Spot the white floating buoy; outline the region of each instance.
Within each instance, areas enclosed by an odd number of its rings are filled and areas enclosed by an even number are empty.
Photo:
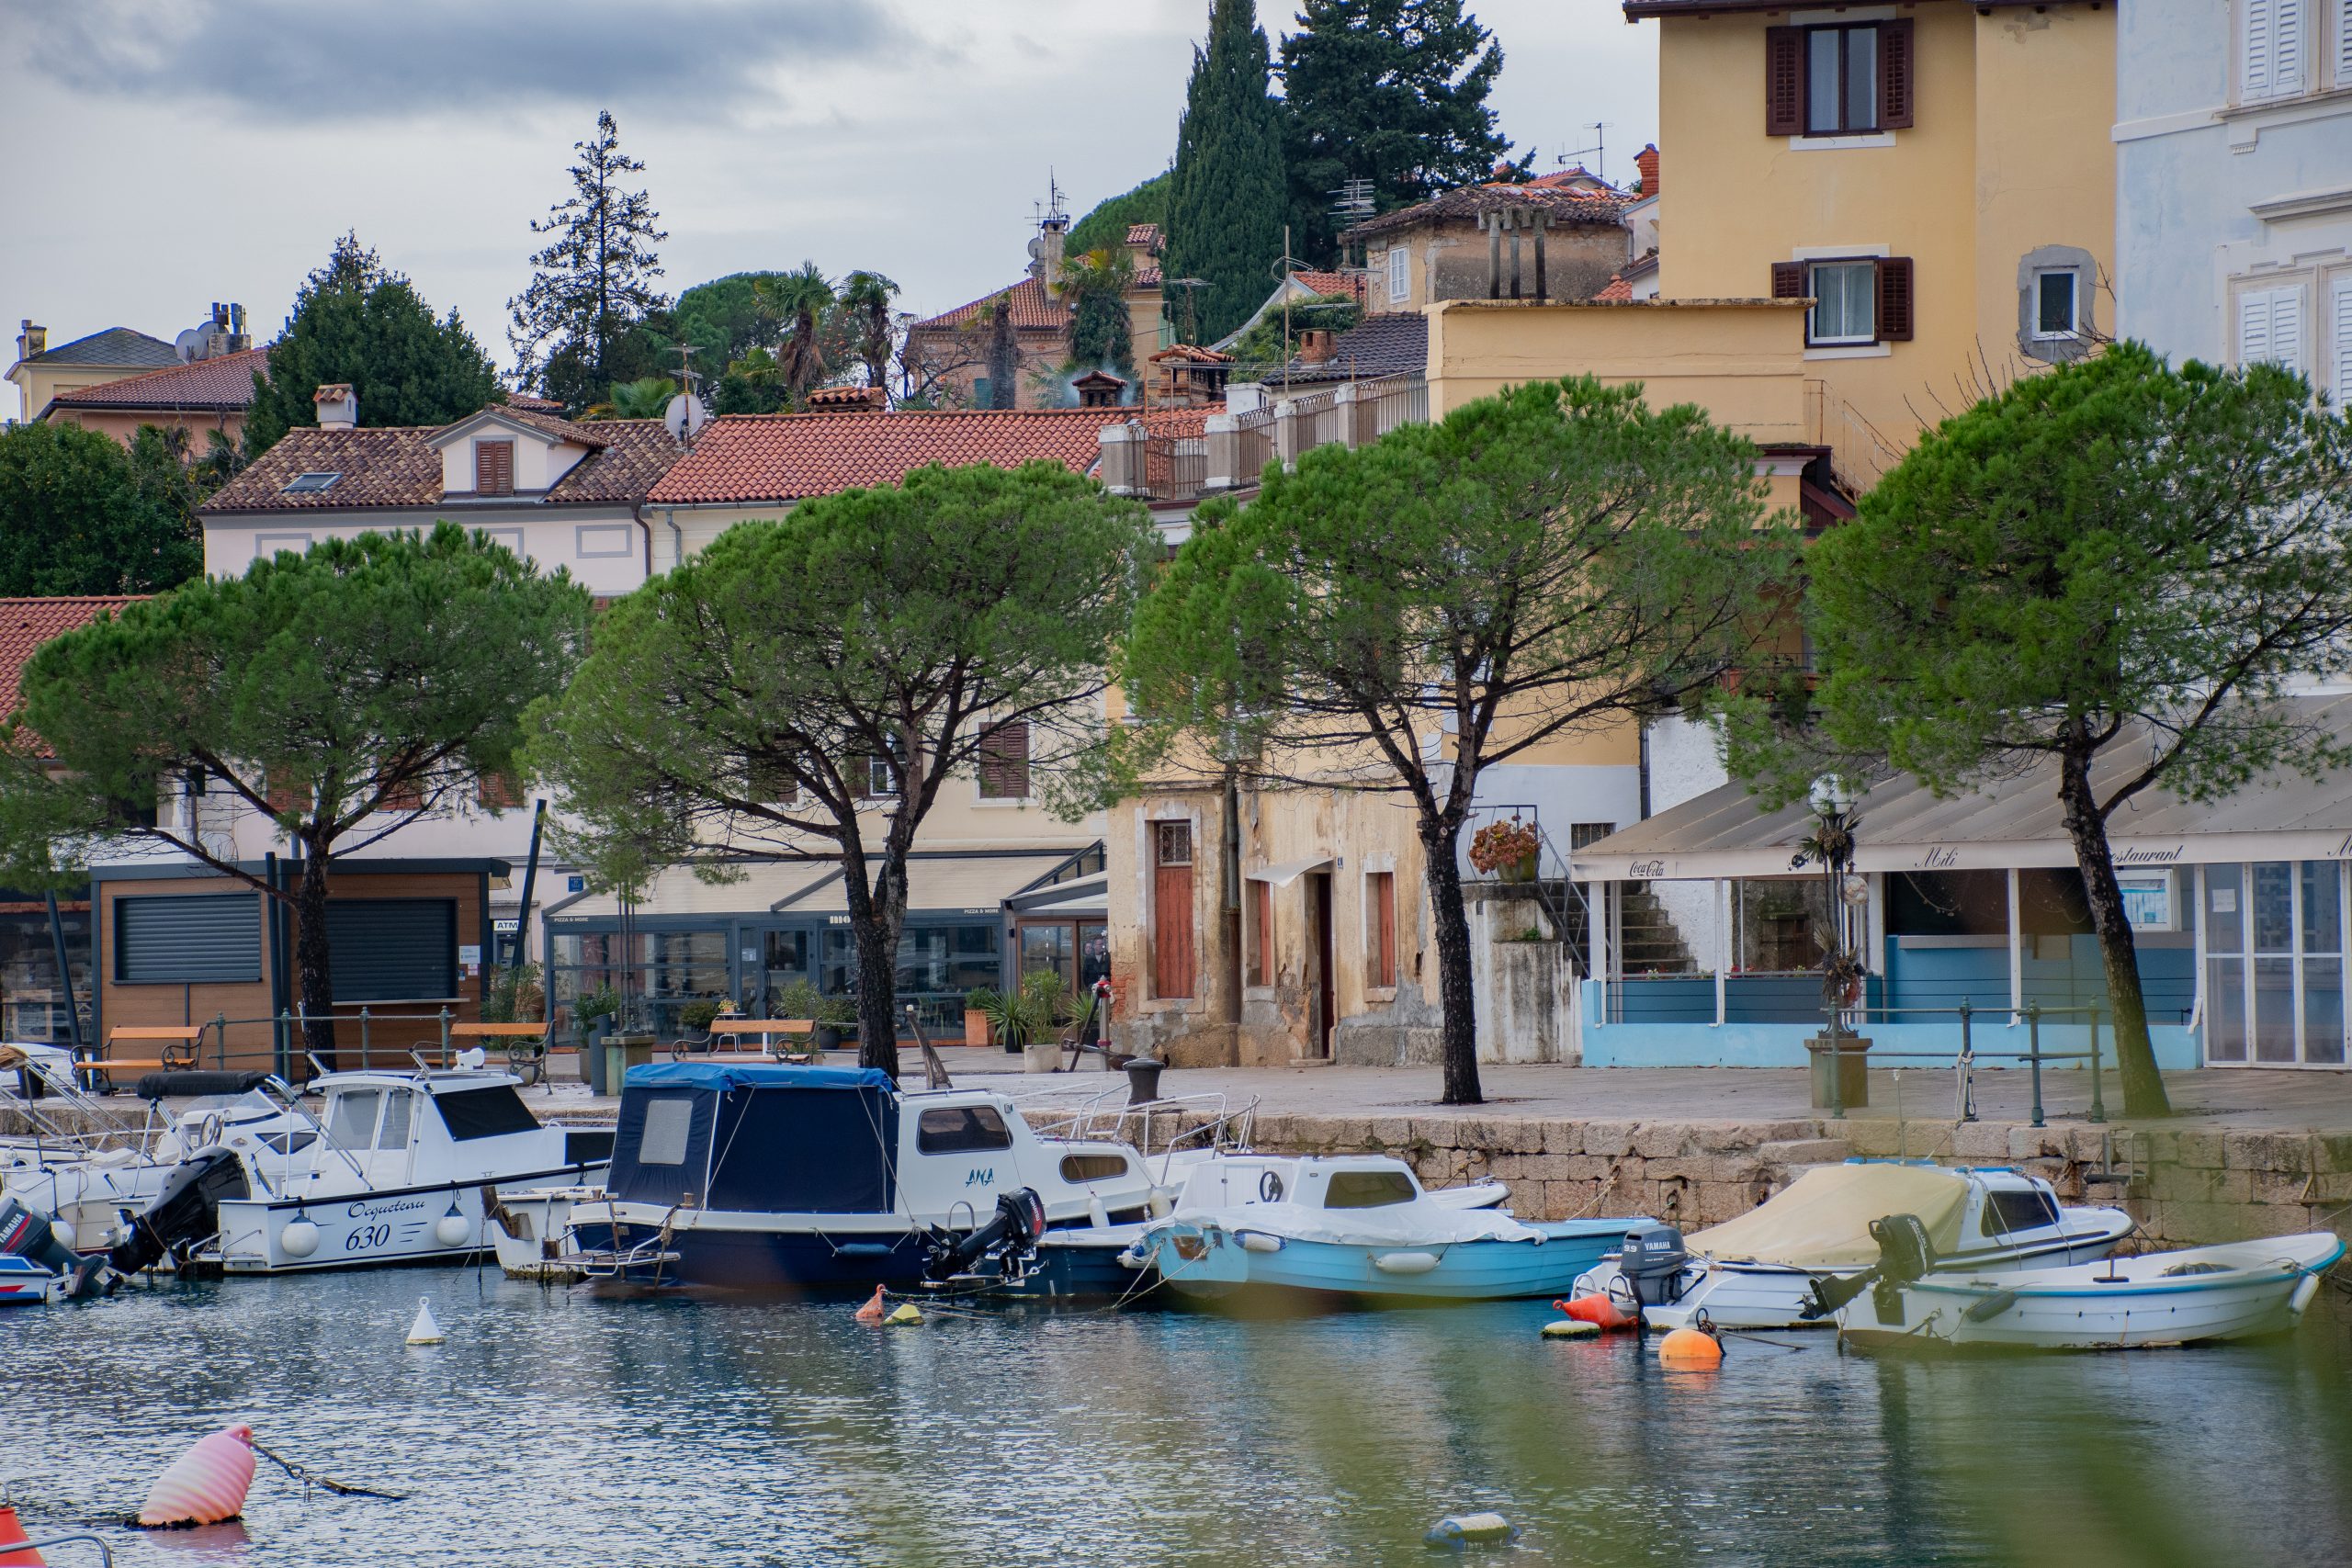
[[[299,1216],[281,1230],[278,1240],[279,1249],[288,1257],[298,1259],[306,1258],[316,1252],[321,1239],[320,1228],[306,1217]]]
[[[458,1210],[453,1198],[449,1210],[435,1223],[434,1234],[436,1241],[444,1247],[458,1247],[469,1241],[472,1235],[472,1224]]]
[[[1600,1325],[1592,1322],[1572,1319],[1560,1319],[1545,1323],[1541,1331],[1541,1337],[1547,1338],[1575,1338],[1598,1337],[1602,1332]]]
[[[1467,1545],[1502,1543],[1515,1539],[1520,1532],[1503,1515],[1489,1511],[1450,1516],[1441,1519],[1423,1538],[1430,1547],[1459,1549]]]
[[[406,1343],[411,1346],[437,1345],[444,1342],[445,1337],[431,1310],[429,1295],[420,1298],[420,1307],[407,1337]]]

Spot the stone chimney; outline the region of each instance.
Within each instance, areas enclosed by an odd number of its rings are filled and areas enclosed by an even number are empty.
[[[1317,365],[1328,362],[1334,354],[1335,333],[1326,329],[1305,329],[1299,333],[1297,342],[1297,359],[1303,365]]]
[[[1645,198],[1657,196],[1659,188],[1659,152],[1655,144],[1648,144],[1634,159],[1641,174],[1641,194]]]
[[[47,332],[45,327],[37,325],[28,318],[20,321],[20,334],[17,340],[17,358],[29,359],[46,351]]]
[[[356,427],[357,401],[353,386],[345,382],[319,385],[314,396],[319,428],[325,430],[350,430]]]
[[[1068,217],[1057,212],[1049,214],[1040,221],[1038,234],[1029,246],[1032,258],[1031,272],[1043,285],[1049,298],[1058,299],[1062,295],[1065,277],[1065,250],[1067,231],[1069,225]]]
[[[227,308],[227,322],[229,333],[229,351],[233,353],[248,350],[252,347],[252,338],[245,326],[245,308],[240,303],[232,302]]]

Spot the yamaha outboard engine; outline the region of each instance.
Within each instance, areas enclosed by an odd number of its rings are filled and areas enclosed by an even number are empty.
[[[71,1293],[76,1300],[96,1292],[106,1259],[82,1257],[57,1237],[51,1219],[12,1198],[0,1198],[0,1251],[36,1261],[71,1282]]]
[[[1628,1230],[1621,1244],[1618,1267],[1638,1306],[1659,1306],[1670,1304],[1679,1297],[1682,1289],[1680,1278],[1688,1264],[1688,1254],[1680,1231],[1674,1226],[1651,1223]]]
[[[195,1246],[218,1233],[217,1205],[224,1200],[242,1200],[249,1195],[244,1171],[237,1156],[224,1149],[184,1162],[167,1177],[162,1190],[142,1213],[132,1219],[129,1236],[111,1249],[107,1259],[118,1271],[128,1275],[151,1267],[169,1256],[181,1262]]]
[[[934,1226],[925,1271],[927,1279],[937,1282],[966,1272],[984,1258],[996,1258],[1002,1272],[1006,1264],[1029,1257],[1047,1226],[1043,1199],[1032,1189],[1025,1188],[999,1197],[996,1213],[989,1222],[961,1237]]]

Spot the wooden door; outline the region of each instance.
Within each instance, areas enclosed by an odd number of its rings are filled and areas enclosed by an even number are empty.
[[[1193,874],[1192,831],[1189,822],[1160,822],[1153,824],[1153,994],[1159,998],[1189,998],[1194,995],[1196,958],[1193,927]]]

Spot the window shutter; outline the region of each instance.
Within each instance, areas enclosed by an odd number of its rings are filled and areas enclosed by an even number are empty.
[[[1909,129],[1914,125],[1913,21],[1906,18],[1882,23],[1879,31],[1881,105],[1879,124],[1882,130]]]
[[[2275,14],[2272,45],[2272,96],[2297,95],[2305,90],[2306,60],[2309,53],[2306,9],[2310,0],[2269,0]]]
[[[2239,295],[2239,327],[2238,363],[2241,369],[2271,358],[2270,297],[2269,291],[2251,290]]]
[[[2300,373],[2307,368],[2301,357],[2301,287],[2289,287],[2270,291],[2271,306],[2269,324],[2269,357],[2284,368]]]
[[[2335,374],[2334,398],[2338,413],[2352,406],[2352,273],[2337,276],[2334,283],[2332,296],[2332,332]]]
[[[477,800],[483,808],[502,810],[516,807],[522,804],[521,795],[514,779],[504,773],[483,772],[477,776]]]
[[[1800,262],[1777,262],[1770,265],[1771,297],[1778,299],[1800,299],[1806,296],[1805,265]]]
[[[1883,257],[1877,263],[1876,338],[1882,342],[1908,341],[1913,337],[1914,305],[1913,260],[1907,257]]]
[[[2352,0],[2338,0],[2336,25],[2337,51],[2335,64],[2334,85],[2339,89],[2352,87]]]
[[[2310,52],[2310,0],[2244,0],[2241,33],[2241,102],[2251,102],[2299,94],[2305,90]],[[2352,41],[2342,46],[2352,51]]]
[[[514,444],[511,440],[502,441],[482,440],[475,443],[476,476],[476,492],[484,495],[512,495],[514,488]]]
[[[2249,102],[2269,97],[2272,93],[2272,42],[2277,0],[2245,0],[2241,18],[2241,101]]]
[[[1804,82],[1803,30],[1795,28],[1775,27],[1765,29],[1765,62],[1766,134],[1773,136],[1794,136],[1802,133]]]
[[[983,799],[1026,799],[1029,794],[1029,727],[1025,720],[994,727],[982,735],[979,750],[979,794]]]

